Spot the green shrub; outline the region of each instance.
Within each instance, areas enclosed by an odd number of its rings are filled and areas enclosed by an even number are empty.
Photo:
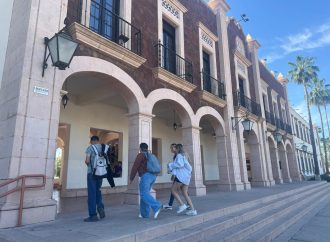
[[[326,180],[324,181],[330,182],[330,174],[322,174],[321,176],[321,180]]]

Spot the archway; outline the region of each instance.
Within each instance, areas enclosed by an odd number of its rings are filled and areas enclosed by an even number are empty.
[[[291,182],[291,181],[288,164],[286,151],[285,148],[283,141],[278,143],[279,161],[280,168],[282,175],[283,181],[286,182]]]
[[[287,140],[286,143],[286,148],[287,158],[290,175],[291,178],[296,181],[300,181],[301,179],[298,164],[298,162],[295,155],[294,151],[293,151],[291,143]]]
[[[243,134],[245,152],[246,162],[246,167],[248,175],[248,178],[252,186],[265,186],[267,185],[264,178],[264,167],[262,166],[262,162],[260,146],[259,141],[255,127],[253,130],[249,131],[244,131]]]
[[[271,161],[272,169],[273,176],[276,183],[279,184],[283,183],[282,174],[280,169],[279,160],[279,156],[278,151],[275,140],[274,139],[272,136],[268,136],[268,144]]]
[[[199,120],[199,126],[201,129],[200,135],[201,151],[201,158],[203,174],[203,181],[209,190],[213,188],[217,188],[219,184],[227,184],[229,179],[227,178],[228,170],[228,162],[227,157],[225,136],[224,125],[224,121],[220,114],[214,109],[210,107],[205,106],[196,111],[196,120]]]
[[[93,135],[97,135],[101,138],[101,142],[111,144],[117,165],[122,164],[122,172],[119,177],[115,179],[117,190],[125,191],[127,183],[128,171],[128,150],[129,138],[128,131],[130,127],[129,119],[126,113],[138,113],[141,109],[141,105],[146,100],[140,88],[130,76],[112,63],[97,58],[80,56],[74,58],[69,71],[61,72],[57,78],[58,82],[62,84],[56,87],[58,100],[60,100],[60,96],[66,93],[69,98],[69,102],[65,108],[59,103],[58,123],[64,123],[70,125],[70,144],[65,152],[68,156],[66,167],[64,167],[63,176],[64,181],[62,187],[61,196],[86,196],[86,167],[84,163],[85,151],[89,143],[89,138]],[[120,189],[121,185],[124,189]]]

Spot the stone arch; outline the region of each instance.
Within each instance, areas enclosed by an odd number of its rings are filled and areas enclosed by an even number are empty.
[[[210,121],[213,127],[214,127],[215,129],[216,135],[225,135],[226,131],[225,130],[225,123],[223,119],[219,113],[213,108],[208,106],[205,106],[198,109],[195,116],[195,121],[199,124],[202,117],[206,115],[213,117]],[[222,129],[221,131],[219,128],[215,128],[216,127],[216,123],[217,121],[220,125]]]
[[[291,182],[291,180],[288,163],[288,159],[286,151],[286,147],[284,142],[282,139],[282,141],[278,143],[278,149],[279,155],[280,167],[282,175],[283,181],[286,182]]]
[[[71,76],[76,73],[90,72],[102,74],[112,77],[118,81],[119,88],[123,92],[123,96],[127,102],[128,107],[130,113],[140,112],[141,107],[145,100],[145,97],[141,89],[131,76],[119,67],[112,63],[98,58],[86,56],[76,56],[72,61],[69,69],[56,73],[55,90],[55,95],[58,95],[58,99],[60,99],[60,91],[65,81]]]
[[[164,100],[168,100],[173,102],[178,105],[176,106],[184,112],[178,112],[178,116],[179,116],[182,123],[183,127],[195,126],[196,127],[198,125],[195,120],[195,116],[193,110],[185,98],[178,93],[172,90],[164,88],[160,88],[153,91],[148,95],[145,101],[145,105],[142,107],[141,111],[142,113],[151,114],[154,107],[157,102]]]
[[[287,160],[289,169],[290,175],[291,178],[296,181],[300,181],[301,180],[299,168],[298,163],[298,159],[297,161],[296,155],[293,148],[292,143],[288,140],[286,140],[285,144],[285,148],[287,156]]]
[[[195,117],[196,123],[197,121],[199,127],[203,128],[203,122],[208,121],[207,127],[210,123],[214,131],[213,137],[207,135],[203,136],[200,133],[201,145],[201,158],[203,173],[203,177],[204,185],[209,185],[210,180],[213,184],[215,180],[221,184],[227,184],[229,179],[227,177],[229,166],[228,168],[227,151],[225,124],[223,119],[219,113],[213,108],[208,106],[203,106],[197,110]],[[205,128],[210,132],[209,128]]]
[[[277,145],[277,143],[274,138],[273,135],[269,134],[267,137],[268,142],[268,146],[270,155],[272,171],[274,180],[275,180],[275,183],[279,184],[283,183],[281,169],[280,171],[279,158],[279,153]]]

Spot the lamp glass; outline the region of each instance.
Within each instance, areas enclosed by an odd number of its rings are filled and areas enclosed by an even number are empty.
[[[252,121],[248,119],[244,119],[241,123],[242,123],[244,130],[245,131],[251,131],[252,129],[253,122]]]
[[[274,134],[274,138],[277,143],[278,141],[278,143],[282,141],[282,134],[278,132],[275,132]]]
[[[78,47],[78,43],[74,41],[73,40],[70,35],[69,35],[64,32],[60,32],[60,33],[55,34],[55,36],[50,39],[48,43],[48,46],[52,61],[54,66],[58,67],[60,70],[64,70],[67,66],[68,67],[71,61],[75,51]]]
[[[307,146],[306,145],[302,145],[302,147],[301,147],[304,152],[307,152]]]

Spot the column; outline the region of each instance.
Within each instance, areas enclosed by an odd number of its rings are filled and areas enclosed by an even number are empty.
[[[276,148],[274,148],[270,150],[270,156],[272,163],[273,175],[276,184],[281,184],[283,183],[282,174],[280,170],[279,162],[279,153],[278,155],[279,150]]]
[[[282,173],[283,181],[287,183],[293,182],[292,181],[292,180],[290,176],[288,162],[287,154],[286,154],[285,150],[279,150],[280,152],[280,157],[282,169]]]
[[[221,76],[221,80],[225,80],[226,101],[230,105],[227,105],[224,111],[224,117],[225,125],[224,129],[227,130],[226,137],[227,150],[228,168],[228,177],[227,181],[223,180],[224,183],[220,183],[220,189],[227,191],[236,191],[243,190],[244,186],[241,181],[240,172],[237,142],[235,134],[232,130],[231,119],[234,115],[234,110],[232,105],[233,101],[232,92],[231,75],[229,54],[228,35],[227,31],[226,14],[230,9],[228,5],[225,0],[211,0],[208,4],[213,10],[216,15],[217,23],[217,30],[219,38],[218,46],[219,50]]]
[[[184,127],[183,129],[182,127],[182,132],[184,148],[185,150],[189,156],[190,160],[190,164],[191,164],[193,169],[192,174],[191,180],[189,188],[189,193],[197,196],[201,196],[206,195],[206,188],[203,183],[202,164],[201,160],[200,139],[200,128],[198,127]]]
[[[136,114],[128,114],[129,121],[128,140],[128,182],[129,183],[130,179],[129,180],[131,170],[134,163],[136,157],[139,152],[139,144],[143,142],[148,144],[150,150],[152,149],[151,144],[152,146],[152,115],[150,114],[134,113]],[[125,204],[139,204],[139,192],[138,185],[139,179],[137,175],[131,184],[128,185],[128,189],[125,194]],[[153,190],[151,195],[156,196],[155,192]]]

